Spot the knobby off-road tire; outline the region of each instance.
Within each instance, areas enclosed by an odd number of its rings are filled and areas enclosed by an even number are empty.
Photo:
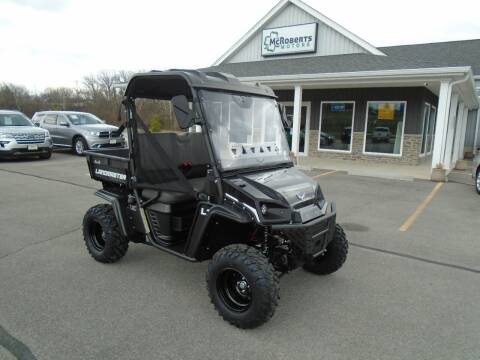
[[[324,254],[319,256],[312,261],[304,264],[303,268],[308,271],[317,274],[323,275],[330,274],[340,269],[346,260],[348,252],[348,243],[345,232],[341,226],[337,224],[335,230],[334,236],[332,240],[328,245]]]
[[[272,265],[260,251],[252,247],[242,244],[233,244],[220,249],[213,257],[209,265],[206,278],[207,282],[207,287],[211,301],[220,315],[229,323],[240,328],[255,328],[268,321],[274,314],[279,298],[279,279]]]
[[[87,249],[91,256],[96,260],[103,263],[112,263],[117,261],[124,256],[128,249],[128,239],[122,236],[112,206],[107,204],[99,204],[89,209],[85,215],[83,221],[83,235]]]

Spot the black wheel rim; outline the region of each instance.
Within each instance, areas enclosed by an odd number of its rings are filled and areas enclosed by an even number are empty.
[[[229,309],[235,312],[244,312],[248,310],[252,301],[252,297],[250,285],[244,275],[240,272],[232,268],[229,268],[222,270],[217,279],[217,291],[220,298]]]
[[[90,240],[92,245],[95,249],[96,250],[100,252],[104,250],[105,246],[104,233],[102,227],[99,223],[95,221],[91,223],[89,233]]]

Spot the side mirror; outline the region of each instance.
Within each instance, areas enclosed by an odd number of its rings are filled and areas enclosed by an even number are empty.
[[[59,125],[63,127],[69,127],[70,125],[68,122],[64,121],[60,121]]]
[[[36,122],[35,121],[34,126],[39,127],[40,127],[40,123]]]
[[[286,109],[285,105],[281,104],[278,104],[279,109],[282,121],[284,128],[291,128],[292,126],[292,122],[288,118],[286,114]]]
[[[183,129],[187,129],[193,125],[193,111],[190,109],[188,100],[185,95],[177,95],[172,98],[171,101],[173,105],[174,112],[180,128]]]

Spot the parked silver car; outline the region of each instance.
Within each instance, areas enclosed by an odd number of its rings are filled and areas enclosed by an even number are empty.
[[[114,126],[106,124],[100,119],[92,114],[83,112],[63,111],[44,111],[35,113],[32,120],[36,125],[49,131],[51,135],[54,146],[70,148],[78,155],[82,155],[85,150],[102,148],[107,147],[125,147],[125,140],[123,136],[116,133],[118,128]]]
[[[475,185],[477,193],[480,194],[480,151],[477,151],[477,155],[475,157],[473,161],[472,174],[475,180]]]
[[[48,130],[40,129],[34,126],[30,119],[22,113],[18,111],[4,110],[0,110],[0,158],[30,156],[38,156],[43,159],[47,159],[51,157],[53,145]]]

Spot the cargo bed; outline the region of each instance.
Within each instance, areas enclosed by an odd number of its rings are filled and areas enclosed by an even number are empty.
[[[85,153],[91,177],[95,180],[100,181],[107,181],[125,185],[129,183],[131,177],[129,169],[129,148],[103,148],[100,149],[85,151]]]

